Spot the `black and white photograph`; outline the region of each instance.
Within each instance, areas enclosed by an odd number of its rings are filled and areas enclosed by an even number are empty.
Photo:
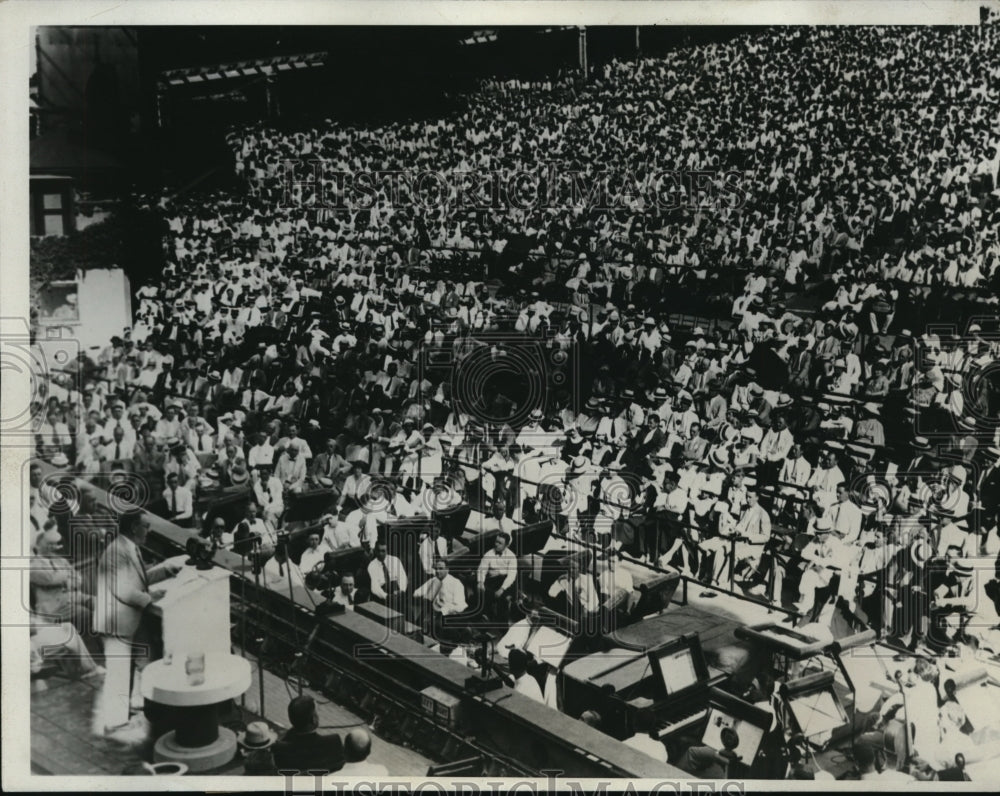
[[[680,793],[997,790],[1000,771],[1000,2],[546,3],[183,3],[14,3],[0,9],[3,38],[2,354],[4,790],[256,790],[318,794],[363,784],[372,794],[426,787],[477,793],[651,789]]]

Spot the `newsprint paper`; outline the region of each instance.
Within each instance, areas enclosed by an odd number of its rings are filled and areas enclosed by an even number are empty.
[[[119,3],[8,0],[0,5],[0,163],[3,786],[5,790],[535,793],[996,790],[1000,781],[1000,11],[997,0],[569,2],[127,0]]]

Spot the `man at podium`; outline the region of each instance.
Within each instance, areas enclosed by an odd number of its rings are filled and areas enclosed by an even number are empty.
[[[130,722],[131,708],[142,709],[139,672],[150,661],[152,645],[159,646],[160,642],[150,630],[148,607],[165,594],[165,589],[151,586],[176,574],[183,565],[169,561],[147,569],[140,552],[149,532],[149,524],[143,512],[124,513],[119,519],[118,535],[105,550],[98,565],[96,593],[94,600],[94,630],[101,635],[107,673],[103,687],[96,699],[92,732],[128,743],[138,743],[145,739],[145,729],[140,712],[134,724]],[[131,687],[133,661],[136,665],[135,684]]]

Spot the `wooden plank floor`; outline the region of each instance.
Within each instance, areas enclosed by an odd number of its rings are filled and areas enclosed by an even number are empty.
[[[120,775],[125,768],[143,760],[137,752],[128,750],[114,742],[91,735],[91,714],[98,688],[86,682],[54,677],[48,681],[48,689],[31,695],[31,762],[34,773],[61,775]],[[424,776],[432,761],[414,750],[390,743],[373,734],[370,760],[385,766],[392,776]],[[282,679],[264,670],[264,705],[266,717],[279,732],[288,726],[287,707],[292,696]],[[344,735],[353,727],[367,727],[365,721],[346,709],[330,702],[320,694],[307,689],[307,693],[316,699],[321,726]],[[252,659],[253,685],[246,695],[246,711],[259,716],[259,689],[256,661]],[[238,760],[219,773],[234,775],[242,774],[242,767]]]
[[[137,753],[124,750],[119,744],[91,735],[91,710],[98,689],[89,683],[54,677],[49,679],[47,691],[31,694],[31,747],[32,765],[38,772],[61,775],[119,775],[128,765],[141,761]]]

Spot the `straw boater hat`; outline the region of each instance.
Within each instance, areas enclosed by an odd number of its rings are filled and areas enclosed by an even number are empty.
[[[833,530],[832,524],[829,518],[825,517],[817,517],[814,522],[814,531],[817,535],[829,533]]]
[[[244,485],[249,479],[249,474],[244,463],[241,460],[234,465],[230,472],[230,479],[233,485]]]
[[[237,743],[242,747],[249,749],[265,749],[274,744],[277,739],[277,733],[268,726],[266,722],[260,721],[249,723],[245,731],[237,733]]]
[[[714,466],[720,469],[728,469],[729,465],[728,461],[725,455],[717,447],[710,455],[710,463]]]
[[[958,420],[957,424],[960,429],[968,431],[972,431],[976,429],[976,419],[970,416],[966,416]]]

